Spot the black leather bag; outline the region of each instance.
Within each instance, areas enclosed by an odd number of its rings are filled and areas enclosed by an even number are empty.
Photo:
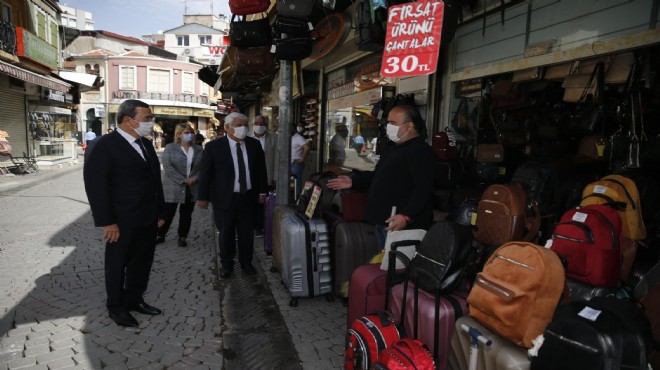
[[[291,37],[301,36],[304,37],[309,37],[311,32],[311,28],[309,21],[305,18],[292,17],[288,16],[278,15],[273,26],[273,28],[277,33],[281,34],[285,34]]]
[[[272,44],[272,31],[267,17],[256,20],[250,21],[243,19],[238,20],[236,15],[233,15],[231,20],[229,33],[231,45],[239,48],[248,47],[266,46]]]
[[[293,37],[295,38],[276,39],[274,44],[275,48],[275,57],[280,60],[294,61],[298,61],[306,58],[312,54],[313,42],[312,37]]]

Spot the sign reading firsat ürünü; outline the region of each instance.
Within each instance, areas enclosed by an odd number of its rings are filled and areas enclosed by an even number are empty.
[[[381,75],[388,77],[401,77],[430,74],[436,72],[440,45],[444,7],[444,3],[440,1],[427,0],[393,6],[388,9],[387,33],[381,68]]]

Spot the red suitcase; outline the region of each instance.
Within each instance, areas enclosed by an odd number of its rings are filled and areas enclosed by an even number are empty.
[[[416,289],[413,282],[408,282],[406,297],[405,317],[402,317],[405,336],[421,340],[429,347],[436,361],[436,369],[446,369],[448,355],[450,351],[451,339],[455,331],[455,323],[457,319],[467,313],[467,306],[465,292],[442,295],[439,300],[439,319],[436,323],[436,296],[420,289]],[[401,317],[401,311],[403,307],[403,299],[405,283],[393,286],[389,300],[389,310],[395,318]],[[415,310],[415,290],[418,291],[418,309]],[[438,330],[434,330],[437,324]],[[417,324],[415,329],[415,321]]]
[[[360,317],[383,310],[385,306],[385,302],[387,289],[387,272],[380,269],[380,263],[376,264],[369,264],[363,265],[355,269],[351,276],[349,284],[348,302],[347,323],[347,328],[349,330],[354,320]]]

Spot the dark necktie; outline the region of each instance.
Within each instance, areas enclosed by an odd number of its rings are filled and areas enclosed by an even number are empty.
[[[140,149],[142,152],[144,160],[148,163],[149,161],[149,157],[141,139],[136,139],[135,141],[138,145],[140,148]]]
[[[237,159],[239,172],[239,176],[240,194],[244,194],[247,190],[246,176],[246,172],[244,160],[242,150],[239,142],[238,144],[237,142],[236,147]]]

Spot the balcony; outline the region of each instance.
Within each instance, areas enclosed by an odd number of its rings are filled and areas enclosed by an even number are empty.
[[[0,20],[0,50],[12,55],[17,55],[17,42],[15,26],[13,24]]]
[[[208,105],[209,103],[209,98],[204,96],[197,96],[186,94],[173,94],[148,92],[124,91],[120,90],[112,92],[112,97],[115,99],[139,99],[162,100],[177,102],[181,102],[196,103]]]

